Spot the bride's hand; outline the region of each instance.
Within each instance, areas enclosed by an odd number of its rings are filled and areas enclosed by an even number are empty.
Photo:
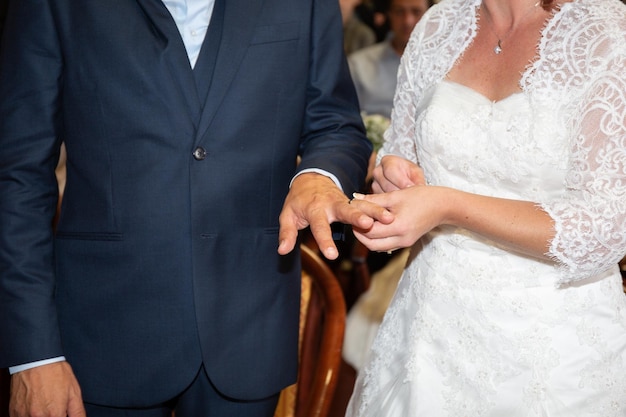
[[[392,155],[386,155],[381,159],[380,163],[373,171],[373,176],[372,191],[375,193],[389,192],[417,185],[423,185],[426,183],[422,169],[414,163],[404,158]]]
[[[447,188],[419,185],[387,193],[367,195],[357,194],[353,203],[358,205],[362,200],[377,204],[388,209],[394,216],[394,221],[388,224],[374,222],[373,226],[366,230],[355,228],[354,233],[357,239],[371,250],[376,251],[389,251],[411,246],[426,233],[443,223],[446,213],[446,206],[445,201]]]

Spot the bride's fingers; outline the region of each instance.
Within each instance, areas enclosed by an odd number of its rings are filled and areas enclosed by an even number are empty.
[[[367,194],[353,193],[353,202],[361,201],[366,202],[377,205],[382,207],[389,208],[393,201],[390,194]]]
[[[371,251],[380,252],[391,252],[400,248],[397,237],[395,236],[376,238],[372,238],[365,234],[355,230],[354,233],[355,237]]]
[[[357,209],[364,213],[376,221],[385,224],[389,224],[393,222],[395,218],[395,216],[383,206],[374,202],[368,201],[366,200],[364,195],[355,193],[355,194],[349,203],[352,207]]]
[[[380,222],[374,222],[371,228],[365,229],[361,229],[357,227],[353,227],[355,233],[357,233],[361,235],[365,238],[369,240],[375,240],[392,239],[397,242],[401,239],[402,234],[392,223],[388,225],[384,224]]]
[[[376,177],[372,183],[372,191],[377,194],[388,192],[395,191],[400,189],[391,181],[383,175],[378,176],[380,177]]]

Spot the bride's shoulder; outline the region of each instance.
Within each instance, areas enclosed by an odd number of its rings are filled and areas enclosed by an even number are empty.
[[[435,42],[444,42],[450,39],[455,33],[465,35],[475,30],[476,26],[476,12],[481,0],[441,0],[429,9],[416,26],[415,31],[419,36]]]
[[[566,22],[570,22],[576,26],[594,26],[600,24],[605,27],[615,30],[612,34],[619,33],[626,33],[626,4],[620,0],[570,0],[560,3],[556,12],[556,17]]]
[[[551,39],[556,39],[565,46],[571,45],[569,49],[580,50],[571,46],[584,46],[583,50],[595,58],[609,57],[626,54],[626,5],[620,0],[573,0],[561,4],[549,26],[548,33]]]
[[[470,17],[480,4],[481,0],[441,0],[428,9],[422,20],[435,19],[439,19],[443,17],[448,17],[458,19]]]

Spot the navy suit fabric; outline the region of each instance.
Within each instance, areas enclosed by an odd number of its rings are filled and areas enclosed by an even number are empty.
[[[196,68],[192,71],[176,26],[161,0],[22,0],[11,2],[0,57],[0,366],[10,366],[64,354],[77,375],[86,402],[118,406],[148,406],[168,399],[185,389],[203,363],[216,388],[231,398],[256,399],[270,396],[296,380],[300,276],[299,253],[278,256],[278,218],[292,178],[299,169],[318,168],[334,173],[348,194],[360,187],[371,148],[366,138],[342,50],[340,14],[335,0],[220,0]],[[55,211],[57,186],[53,175],[61,141],[68,147],[67,183],[56,235],[50,225]]]

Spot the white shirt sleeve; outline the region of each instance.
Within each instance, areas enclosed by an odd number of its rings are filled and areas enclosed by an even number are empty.
[[[32,362],[26,364],[9,367],[9,371],[11,375],[15,374],[15,373],[23,371],[40,366],[58,362],[65,361],[65,356],[61,356],[53,358]]]

